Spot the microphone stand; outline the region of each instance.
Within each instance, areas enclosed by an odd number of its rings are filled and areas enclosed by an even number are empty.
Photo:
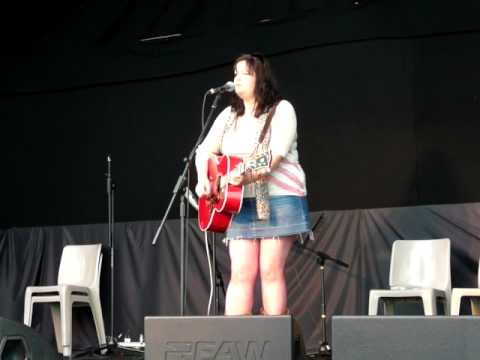
[[[327,301],[325,287],[325,262],[328,260],[348,269],[349,265],[341,260],[335,258],[321,251],[314,250],[297,243],[295,243],[296,248],[302,251],[315,258],[316,262],[320,267],[321,275],[321,290],[322,294],[321,301],[321,315],[320,319],[322,328],[322,337],[321,342],[319,346],[319,354],[322,356],[327,356],[331,355],[331,347],[327,340],[326,331],[326,319],[327,321],[326,307]],[[317,220],[315,224],[312,229],[312,234],[323,217],[323,213]]]
[[[185,289],[185,222],[185,189],[184,184],[191,164],[197,148],[202,140],[212,119],[213,114],[218,105],[221,93],[219,91],[216,95],[213,101],[205,124],[187,158],[184,159],[185,164],[182,172],[178,178],[176,183],[172,191],[172,196],[160,224],[152,241],[152,245],[155,245],[161,232],[163,229],[168,215],[179,192],[180,188],[184,187],[184,190],[180,198],[180,225],[181,229],[180,234],[180,316],[184,316],[184,308],[186,296]]]
[[[111,164],[112,160],[110,154],[107,154],[107,172],[105,173],[106,181],[107,204],[108,222],[108,244],[110,251],[110,303],[109,314],[110,316],[109,329],[106,340],[106,344],[99,344],[99,346],[85,350],[75,354],[75,358],[87,354],[93,354],[98,351],[101,355],[105,355],[108,353],[114,352],[118,345],[114,335],[114,278],[115,280],[114,271],[114,194],[116,186],[112,179]]]
[[[217,265],[216,256],[216,233],[212,232],[211,242],[208,242],[208,247],[211,254],[212,260],[212,268],[214,273],[213,304],[213,315],[218,315],[220,311],[219,292],[220,288],[225,296],[225,288],[224,283]]]
[[[114,264],[114,200],[115,184],[112,179],[111,168],[111,157],[108,153],[107,158],[106,188],[107,194],[108,224],[108,241],[110,249],[110,318],[109,337],[107,340],[107,346],[114,346],[115,342],[114,333]]]

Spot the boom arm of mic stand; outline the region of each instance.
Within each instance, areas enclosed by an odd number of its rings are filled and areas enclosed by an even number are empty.
[[[337,259],[323,252],[319,251],[314,251],[314,252],[317,256],[326,259],[324,260],[329,260],[337,264],[346,268],[350,267],[349,266],[348,264],[339,259]]]
[[[306,247],[297,244],[296,246],[301,250],[310,254],[314,255],[314,256],[323,260],[329,260],[337,264],[346,268],[350,265],[341,260],[335,258],[321,251],[316,251]]]
[[[179,191],[186,179],[186,175],[196,151],[197,148],[203,139],[203,138],[212,119],[213,113],[217,107],[221,94],[217,94],[214,99],[204,127],[203,127],[201,132],[197,140],[188,157],[185,162],[185,166],[182,173],[179,177],[175,186],[172,192],[173,194],[160,224],[157,230],[151,245],[155,245],[160,234],[163,228],[169,213]]]

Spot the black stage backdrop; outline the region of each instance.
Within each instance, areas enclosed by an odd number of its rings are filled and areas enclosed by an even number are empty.
[[[424,239],[450,237],[452,244],[452,282],[454,287],[475,287],[477,283],[478,258],[480,254],[480,203],[427,206],[358,210],[313,212],[312,221],[320,220],[315,231],[315,240],[306,243],[307,247],[325,252],[348,263],[348,269],[326,262],[326,285],[328,324],[328,335],[330,340],[330,316],[335,315],[359,315],[367,313],[369,289],[388,287],[388,276],[391,245],[395,239]],[[115,249],[115,334],[128,332],[136,339],[143,330],[143,317],[147,315],[177,315],[179,311],[179,220],[168,220],[156,246],[150,245],[159,222],[129,222],[116,224]],[[0,316],[22,321],[25,286],[55,284],[62,247],[67,244],[106,243],[107,225],[87,225],[25,228],[11,228],[0,236]],[[322,334],[320,322],[321,300],[320,271],[314,257],[296,250],[291,253],[287,263],[286,272],[289,291],[289,308],[300,321],[308,348],[313,351],[319,345]],[[193,219],[189,225],[190,233],[187,281],[187,300],[186,315],[202,315],[206,313],[209,290],[208,270],[202,235]],[[84,309],[74,311],[74,345],[78,348],[96,342],[90,312]],[[42,334],[53,339],[53,333],[48,306],[38,304],[33,317],[34,325]],[[108,301],[109,278],[107,257],[104,261],[101,285],[104,316],[107,329],[109,316]],[[220,272],[225,283],[229,282],[229,264],[226,248],[218,239],[217,256]],[[219,300],[223,308],[224,298],[222,294]],[[257,292],[256,310],[260,306]]]
[[[386,287],[391,243],[398,238],[416,239],[450,237],[453,243],[453,286],[475,286],[478,255],[480,180],[478,163],[480,30],[478,1],[304,0],[246,1],[142,0],[89,0],[40,2],[29,0],[0,7],[0,116],[1,187],[0,229],[0,316],[22,321],[24,289],[27,285],[55,283],[61,251],[64,244],[100,242],[105,243],[106,225],[53,226],[61,224],[97,224],[106,222],[105,170],[107,153],[113,158],[113,177],[116,184],[116,333],[130,331],[136,338],[143,329],[143,315],[170,315],[178,313],[178,220],[170,220],[156,248],[149,245],[158,221],[133,221],[162,218],[183,163],[200,130],[200,108],[204,91],[231,79],[231,60],[240,53],[258,51],[270,56],[284,95],[297,109],[300,157],[307,174],[310,207],[314,219],[322,215],[315,242],[308,244],[352,264],[348,270],[327,264],[328,314],[365,314],[369,288]],[[287,268],[291,310],[300,320],[310,349],[317,346],[321,335],[319,269],[305,254],[292,253]],[[188,283],[188,314],[204,314],[208,295],[208,278],[200,235],[193,220]],[[93,332],[87,311],[77,313],[77,346],[84,346]],[[43,309],[33,317],[41,332],[50,337],[52,333],[48,310]],[[228,282],[228,261],[224,246],[219,246],[218,258],[224,281]],[[107,316],[108,262],[106,257],[102,282],[104,311]],[[139,41],[148,37],[182,33],[167,40]],[[169,217],[178,217],[177,201]]]
[[[199,1],[185,0],[99,1],[95,0],[50,3],[22,2],[17,9],[2,11],[8,31],[3,32],[0,91],[2,172],[0,228],[106,222],[105,182],[106,154],[112,155],[114,179],[117,185],[116,219],[121,222],[162,218],[183,163],[182,158],[189,153],[200,130],[200,111],[203,92],[232,78],[231,60],[241,52],[260,51],[271,57],[285,97],[293,102],[298,114],[300,158],[307,174],[311,211],[473,202],[480,201],[480,171],[477,163],[480,104],[479,100],[480,26],[478,20],[479,1],[364,1],[337,0],[311,1]],[[184,34],[171,40],[139,41],[146,38],[177,33]],[[179,217],[177,202],[169,218]]]

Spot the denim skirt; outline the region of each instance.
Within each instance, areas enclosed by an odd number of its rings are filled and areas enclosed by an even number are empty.
[[[227,231],[225,240],[266,238],[279,237],[295,235],[299,235],[310,231],[310,219],[308,205],[306,197],[292,196],[271,196],[269,200],[270,202],[271,215],[269,219],[260,221],[257,217],[256,204],[256,198],[244,198],[241,211],[235,215],[230,226]]]

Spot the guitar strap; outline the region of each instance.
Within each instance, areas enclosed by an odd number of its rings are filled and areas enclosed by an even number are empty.
[[[268,113],[264,126],[261,133],[260,134],[259,138],[258,143],[262,143],[266,135],[266,134],[270,127],[272,119],[275,113],[279,101],[276,101],[269,110]]]
[[[268,188],[268,182],[265,178],[261,178],[254,183],[256,202],[257,218],[260,220],[269,220],[271,213]],[[269,147],[271,134],[271,127],[270,127],[272,119],[275,113],[278,102],[276,102],[269,110],[266,117],[265,122],[256,144],[255,150],[253,155],[259,155],[270,151]]]

